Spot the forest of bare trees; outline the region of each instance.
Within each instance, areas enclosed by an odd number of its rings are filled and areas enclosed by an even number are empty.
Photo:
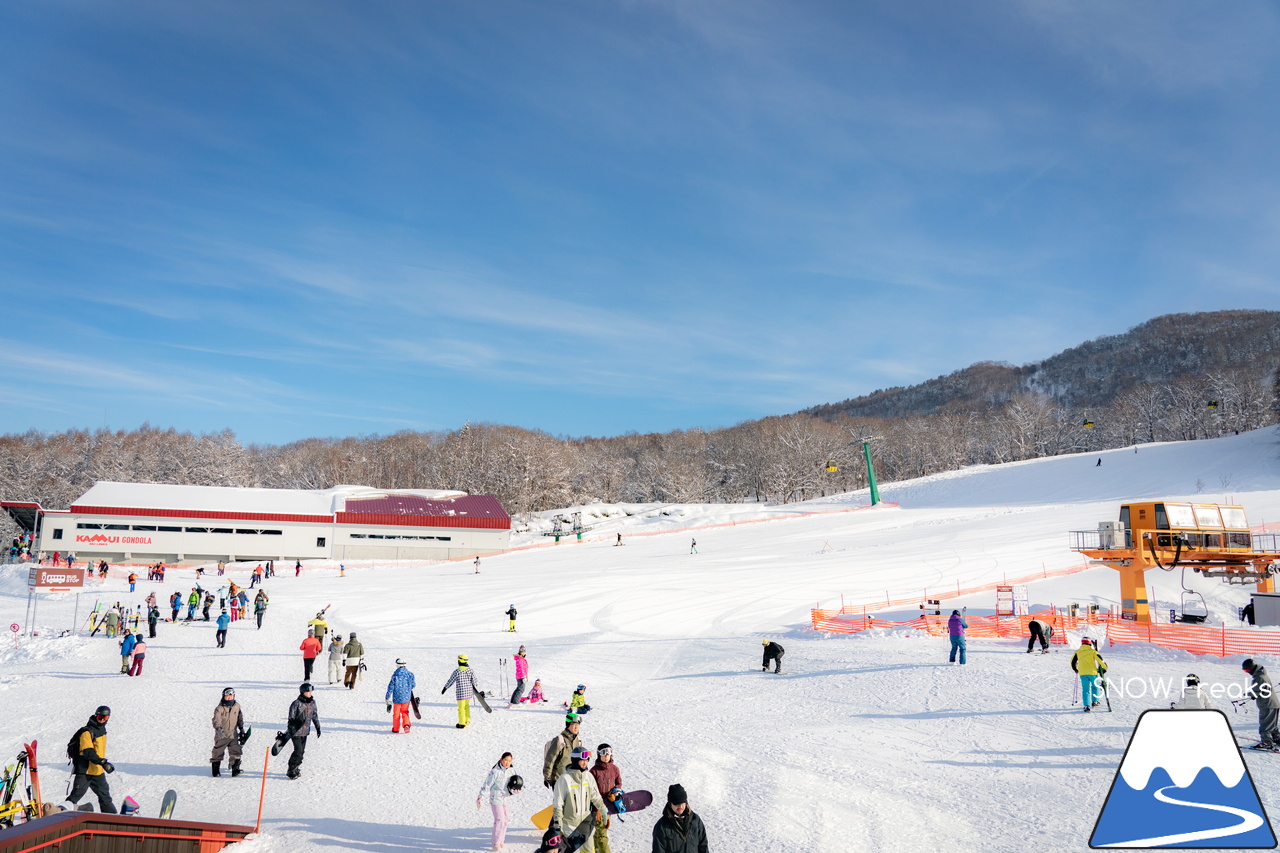
[[[496,495],[513,516],[591,502],[786,502],[865,487],[866,473],[857,439],[869,434],[881,438],[873,446],[878,479],[883,483],[984,463],[999,463],[1156,441],[1204,439],[1276,423],[1276,378],[1238,369],[1159,386],[1143,385],[1123,393],[1112,404],[1085,412],[1064,407],[1043,395],[1022,395],[984,411],[895,418],[820,418],[805,414],[766,418],[719,430],[565,439],[513,426],[471,424],[450,432],[402,432],[386,436],[304,440],[281,446],[245,446],[230,431],[200,435],[147,426],[131,431],[108,430],[13,434],[0,437],[0,496],[8,500],[36,500],[49,508],[65,508],[97,480],[313,489],[348,483],[383,488],[443,488]],[[826,471],[828,461],[836,462],[839,471]]]

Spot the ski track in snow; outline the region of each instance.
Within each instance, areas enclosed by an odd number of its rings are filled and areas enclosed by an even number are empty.
[[[59,800],[67,780],[62,745],[100,702],[113,706],[109,755],[119,770],[109,779],[116,802],[131,794],[153,815],[166,788],[179,790],[178,817],[253,824],[263,756],[303,676],[297,648],[315,611],[329,603],[332,630],[360,633],[370,668],[354,692],[327,685],[324,654],[314,672],[324,736],[310,739],[301,780],[283,778],[288,749],[270,763],[261,837],[236,847],[241,853],[352,850],[380,853],[487,850],[490,818],[474,801],[485,771],[507,750],[529,785],[513,802],[508,851],[533,851],[540,836],[528,818],[550,801],[540,784],[541,746],[562,728],[563,703],[579,681],[589,686],[583,742],[613,744],[626,787],[653,791],[658,804],[610,830],[616,853],[644,852],[668,784],[681,782],[706,822],[713,851],[914,851],[943,847],[964,851],[1083,850],[1139,712],[1160,702],[1113,696],[1114,713],[1083,714],[1072,705],[1069,654],[1026,655],[1024,640],[969,640],[969,664],[949,667],[947,639],[886,629],[837,638],[808,630],[809,608],[939,591],[1077,564],[1066,534],[1115,517],[1120,498],[1225,498],[1194,494],[1194,481],[1217,482],[1221,472],[1251,471],[1232,491],[1256,523],[1280,519],[1280,470],[1272,430],[1215,441],[1161,445],[958,472],[883,488],[902,507],[795,519],[775,507],[665,507],[672,517],[646,509],[608,519],[604,535],[783,514],[781,521],[697,531],[700,555],[688,555],[689,533],[627,538],[625,548],[594,541],[487,557],[478,576],[468,563],[349,567],[345,579],[326,567],[268,581],[271,605],[261,632],[245,621],[232,624],[226,650],[215,650],[212,623],[161,625],[141,678],[120,676],[116,645],[106,638],[38,639],[0,652],[0,751],[39,738],[46,797]],[[454,729],[456,703],[439,692],[460,653],[469,654],[483,690],[499,692],[499,662],[522,644],[529,646],[530,678],[541,678],[549,703],[508,710],[497,696],[490,716],[476,706],[468,730]],[[1240,684],[1239,658],[1208,658],[1135,644],[1105,650],[1115,676],[1175,678],[1194,670],[1208,683]],[[253,732],[239,779],[209,777],[210,718],[223,686],[234,686]],[[1032,606],[1115,601],[1116,574],[1100,569],[1031,585]],[[409,735],[392,735],[382,698],[397,655],[416,673],[423,716]],[[148,592],[190,591],[195,572],[183,569],[131,596],[120,579],[92,585],[81,600],[80,620],[96,599],[139,604]],[[25,569],[0,567],[0,625],[23,620]],[[1215,620],[1229,620],[1247,593],[1195,577]],[[1280,782],[1275,756],[1247,756],[1264,805]],[[761,638],[778,639],[787,649],[782,677],[759,671]],[[43,597],[40,624],[60,628],[71,620],[71,597]],[[1161,608],[1178,599],[1179,573],[1148,573]],[[993,592],[943,605],[990,613]],[[513,601],[520,610],[519,633],[507,633],[504,611]],[[841,496],[810,502],[816,509],[848,506],[854,498]],[[1257,725],[1222,702],[1239,733]]]

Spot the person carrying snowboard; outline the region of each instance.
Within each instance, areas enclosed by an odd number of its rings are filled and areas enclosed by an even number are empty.
[[[458,721],[456,728],[463,729],[470,723],[470,702],[474,694],[480,693],[473,671],[469,667],[467,655],[459,655],[457,659],[457,667],[441,690],[442,696],[450,686],[455,686],[455,695],[458,705]]]
[[[254,601],[254,610],[257,626],[257,630],[261,628],[264,615],[269,602],[269,598],[263,589],[259,589]]]
[[[130,676],[141,676],[146,655],[147,645],[141,633],[139,631],[134,638],[135,642],[132,652],[132,662],[127,673]]]
[[[228,629],[231,620],[227,610],[223,609],[215,624],[217,629],[215,633],[217,648],[224,648]]]
[[[406,662],[402,659],[396,659],[397,668],[389,681],[385,698],[388,712],[393,714],[392,733],[400,732],[402,722],[404,732],[409,733],[411,726],[409,711],[416,682],[415,676],[407,668]]]
[[[572,695],[570,701],[563,704],[568,712],[583,715],[587,713],[591,710],[591,706],[586,704],[585,695],[585,684],[579,684]]]
[[[343,680],[344,666],[344,643],[341,635],[336,633],[331,636],[331,640],[328,651],[328,683],[332,685]]]
[[[686,792],[679,783],[669,786],[667,803],[664,807],[662,816],[655,825],[652,834],[652,853],[709,853],[705,827],[700,817],[689,808]]]
[[[961,615],[959,610],[954,610],[948,621],[948,630],[951,646],[949,662],[955,664],[958,652],[960,665],[966,665],[966,645],[965,632],[968,627],[967,623]]]
[[[477,810],[481,807],[483,801],[487,796],[493,816],[492,850],[502,850],[505,845],[505,834],[509,819],[508,799],[523,788],[523,779],[515,774],[512,765],[512,753],[504,752],[499,760],[487,774],[476,800]]]
[[[1107,666],[1100,653],[1093,647],[1089,638],[1084,636],[1081,641],[1081,645],[1076,651],[1071,660],[1071,667],[1079,676],[1081,684],[1081,698],[1084,712],[1088,712],[1099,704],[1097,682],[1099,677],[1107,671]]]
[[[565,729],[544,746],[543,776],[545,788],[552,788],[569,763],[573,750],[581,746],[579,735],[582,719],[576,714],[568,714],[565,718]]]
[[[590,770],[603,800],[615,803],[623,794],[620,771],[613,759],[612,747],[606,743],[598,746],[596,754],[596,761]],[[611,853],[608,837],[608,830],[612,819],[606,810],[597,815],[596,832],[593,840],[595,853]]]
[[[126,675],[129,671],[134,647],[137,641],[132,633],[126,632],[123,640],[120,641],[120,653],[122,658],[121,673]]]
[[[313,686],[307,681],[299,686],[299,696],[291,703],[288,714],[287,737],[292,743],[293,747],[288,763],[287,778],[296,780],[301,774],[300,767],[303,761],[311,725],[314,724],[317,738],[321,737],[321,727],[313,695]]]
[[[229,758],[232,777],[238,776],[241,771],[242,744],[245,738],[242,710],[235,697],[235,689],[228,687],[223,690],[221,700],[214,709],[212,723],[215,733],[215,739],[211,757],[212,776],[219,777],[221,763],[225,753]]]
[[[1030,635],[1027,647],[1027,653],[1030,654],[1036,641],[1039,640],[1041,647],[1042,653],[1048,653],[1050,640],[1053,635],[1053,626],[1046,622],[1038,619],[1032,619],[1028,624]]]
[[[116,815],[117,809],[112,801],[106,775],[114,772],[114,767],[106,758],[107,737],[106,726],[111,714],[111,709],[104,705],[98,707],[87,723],[74,734],[68,745],[68,756],[72,761],[74,777],[72,786],[66,801],[66,810],[74,810],[76,805],[90,788],[98,798],[99,812]]]
[[[299,648],[302,653],[304,665],[304,679],[310,680],[315,659],[321,650],[321,645],[314,635],[313,629],[308,629],[308,635],[302,642]]]
[[[1265,667],[1250,658],[1242,662],[1242,670],[1251,676],[1251,683],[1245,694],[1246,698],[1253,698],[1257,708],[1260,742],[1251,748],[1263,750],[1280,751],[1280,699]]]
[[[1194,674],[1188,674],[1185,679],[1180,700],[1169,704],[1172,710],[1214,710],[1214,705],[1209,697],[1203,691],[1200,686],[1200,678]]]
[[[517,609],[513,603],[506,612],[509,619],[509,625],[508,632],[516,632]]]
[[[513,659],[516,679],[516,686],[511,696],[509,704],[514,705],[520,703],[525,690],[525,686],[528,673],[528,664],[525,646],[521,645]]]
[[[601,797],[594,778],[588,769],[591,753],[589,749],[579,746],[572,750],[568,767],[557,779],[553,787],[553,807],[552,826],[558,826],[566,842],[573,849],[589,848],[595,829],[595,823],[587,823],[584,836],[580,838],[575,833],[582,833],[582,824],[591,817],[593,808],[596,814],[605,814],[607,809]]]
[[[365,651],[363,645],[357,638],[356,633],[352,632],[349,637],[349,641],[343,649],[344,657],[345,671],[343,684],[349,689],[354,690],[359,676],[359,671],[364,661]]]
[[[780,674],[781,662],[786,650],[780,645],[767,639],[762,640],[763,650],[762,671],[767,671],[771,660],[775,667],[774,672]]]
[[[324,612],[322,611],[316,613],[316,618],[307,623],[314,630],[316,638],[323,644],[325,636],[329,629],[328,623],[325,619]]]

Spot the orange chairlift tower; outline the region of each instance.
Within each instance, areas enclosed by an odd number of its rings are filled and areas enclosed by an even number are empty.
[[[1097,531],[1072,531],[1071,550],[1086,554],[1094,564],[1110,566],[1120,572],[1122,619],[1143,622],[1152,622],[1144,575],[1148,569],[1157,567],[1167,571],[1189,568],[1203,576],[1240,584],[1256,583],[1258,592],[1273,592],[1280,554],[1275,534],[1251,534],[1242,506],[1160,501],[1122,504],[1119,521],[1100,521]]]

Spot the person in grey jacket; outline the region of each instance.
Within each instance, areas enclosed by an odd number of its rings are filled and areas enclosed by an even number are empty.
[[[315,702],[312,697],[313,687],[308,681],[299,686],[299,696],[290,705],[287,724],[288,736],[294,747],[289,759],[287,775],[289,779],[296,779],[301,775],[300,769],[305,753],[306,741],[314,722],[317,738],[321,737],[321,728]]]
[[[342,635],[335,633],[331,636],[331,640],[328,650],[328,681],[331,686],[340,681],[344,673],[344,644]]]
[[[211,756],[212,776],[216,777],[220,776],[220,766],[225,753],[229,758],[231,774],[234,778],[241,773],[242,741],[244,726],[241,707],[236,700],[234,688],[227,687],[222,693],[222,699],[215,708],[212,718],[212,724],[215,730],[215,739]]]
[[[1251,676],[1251,684],[1246,695],[1255,700],[1258,713],[1260,742],[1252,748],[1276,751],[1280,750],[1280,699],[1265,667],[1250,658],[1242,662],[1242,669]]]

